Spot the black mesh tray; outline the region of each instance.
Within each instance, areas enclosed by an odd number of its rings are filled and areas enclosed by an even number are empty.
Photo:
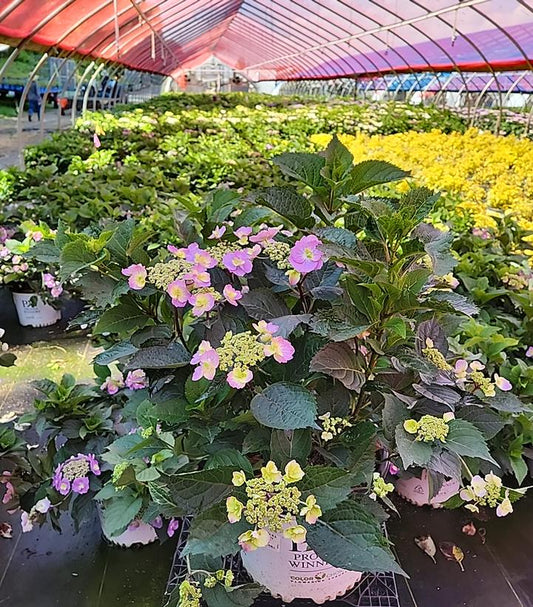
[[[380,574],[365,574],[355,588],[351,590],[344,596],[335,600],[324,603],[324,607],[343,607],[347,606],[356,607],[400,607],[395,576],[391,573],[384,573]],[[164,600],[167,606],[172,592],[186,576],[187,568],[184,560],[180,556],[187,540],[189,523],[185,519],[180,527],[177,544],[172,566],[167,584]],[[239,556],[226,558],[224,568],[234,571],[236,583],[244,583],[252,581],[243,567]],[[254,602],[254,607],[281,607],[287,604],[281,600],[273,598],[269,593],[261,593]],[[316,603],[310,600],[296,599],[290,603],[290,607],[316,607]]]

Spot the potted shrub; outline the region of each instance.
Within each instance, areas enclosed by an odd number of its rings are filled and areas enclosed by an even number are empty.
[[[0,283],[10,287],[20,324],[24,326],[40,327],[55,324],[61,317],[58,299],[63,292],[63,287],[48,265],[33,259],[30,251],[37,242],[50,242],[54,237],[54,233],[43,223],[37,225],[32,222],[23,222],[19,229],[25,234],[22,240],[7,238],[4,243],[0,244]]]
[[[244,202],[231,192],[217,191],[182,223],[181,233],[188,241],[166,247],[132,221],[106,227],[100,234],[64,233],[55,246],[63,269],[77,274],[94,306],[94,335],[108,335],[113,341],[100,359],[102,380],[108,365],[118,361],[123,373],[142,373],[143,387],[126,406],[140,428],[110,444],[101,458],[113,467],[112,476],[97,496],[116,536],[137,519],[193,517],[184,554],[190,571],[175,597],[184,604],[197,605],[201,595],[214,607],[228,591],[239,604],[251,604],[260,587],[232,585],[232,574],[224,570],[221,558],[242,550],[243,561],[260,584],[287,600],[304,596],[319,602],[346,592],[364,571],[401,572],[380,529],[386,515],[376,498],[391,506],[387,496],[392,488],[376,471],[376,452],[386,447],[393,463],[406,469],[413,465],[427,466],[434,455],[439,477],[469,475],[467,467],[443,465],[449,452],[454,462],[465,456],[493,464],[483,430],[485,414],[498,419],[496,403],[511,397],[497,391],[491,402],[478,397],[468,381],[458,377],[442,352],[440,319],[475,314],[477,309],[464,297],[453,292],[446,277],[456,263],[448,250],[450,236],[423,222],[438,197],[425,188],[413,188],[399,198],[366,196],[363,191],[407,176],[405,172],[385,162],[367,161],[354,166],[351,154],[334,138],[324,154],[284,154],[274,161],[298,185],[261,189]],[[432,416],[438,430],[430,445],[417,438],[423,415]],[[443,437],[443,423],[448,430],[446,449],[436,442]],[[316,572],[311,584],[306,571]],[[443,415],[453,411],[453,422]]]

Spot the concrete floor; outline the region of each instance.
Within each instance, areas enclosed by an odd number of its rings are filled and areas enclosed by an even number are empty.
[[[37,144],[54,132],[60,129],[62,130],[71,127],[71,120],[70,116],[62,116],[60,125],[58,125],[58,111],[50,107],[47,110],[44,117],[44,131],[42,136],[40,130],[42,124],[35,119],[30,123],[25,112],[22,121],[22,131],[19,139],[17,128],[17,118],[12,118],[0,117],[0,170],[11,166],[22,167],[22,155],[21,150],[28,146]]]

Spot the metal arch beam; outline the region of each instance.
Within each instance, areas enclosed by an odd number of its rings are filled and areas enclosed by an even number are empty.
[[[102,70],[107,66],[109,62],[102,62],[96,69],[92,75],[89,81],[83,98],[82,109],[81,115],[83,116],[86,113],[88,100],[93,83]],[[93,100],[93,110],[95,103],[93,98]]]
[[[448,54],[444,47],[441,46],[437,41],[433,41],[424,31],[415,24],[410,25],[414,29],[426,39],[437,46],[452,62],[454,62],[453,58]],[[422,61],[427,63],[427,60],[418,49],[413,46],[405,37],[395,32],[395,36],[403,42],[407,47],[413,51],[420,57]],[[387,7],[379,5],[382,10],[401,22],[404,18],[395,11],[393,11]],[[375,19],[366,15],[362,12],[354,8],[350,7],[353,11],[376,24],[376,26],[379,26],[379,22]],[[406,65],[410,64],[401,53],[396,49],[393,50],[403,60]],[[417,73],[414,69],[409,72],[413,74]],[[340,0],[343,5],[347,4],[341,0]]]
[[[90,73],[97,65],[96,61],[92,61],[86,68],[79,81],[78,82],[73,99],[72,105],[71,120],[72,127],[74,127],[76,121],[77,105],[79,94],[83,85],[83,83]]]
[[[443,106],[446,105],[446,99],[447,87],[456,77],[457,79],[457,75],[454,71],[444,83],[444,86],[440,86],[440,90],[439,91],[435,97],[435,105],[438,105],[438,101],[442,98],[444,99],[443,104]]]
[[[340,55],[334,48],[330,51],[333,53],[334,58],[333,60],[338,63],[343,63],[348,66],[347,74],[352,73],[353,70],[345,58]],[[364,44],[374,52],[382,57],[385,63],[386,63],[393,69],[391,65],[385,57],[380,54],[382,53],[369,43],[365,42]],[[328,11],[338,17],[342,22],[343,16],[338,13],[332,8],[328,7]],[[335,24],[336,28],[346,33],[349,32],[345,28]],[[316,68],[318,68],[316,60],[313,56],[310,56],[310,60],[312,61]],[[367,57],[367,60],[377,69],[379,68],[374,62]],[[354,12],[361,15],[361,13],[352,7],[348,7]],[[363,72],[365,67],[360,62],[356,60],[356,61],[361,66]],[[295,1],[294,4],[305,9],[305,7],[303,7]],[[311,0],[316,4],[317,4],[315,0]],[[318,13],[312,13],[317,15],[318,18]],[[320,27],[318,23],[316,27]],[[360,26],[359,29],[363,29]],[[323,6],[319,4],[319,6]]]
[[[20,52],[21,49],[17,47],[13,49],[13,50],[8,57],[5,63],[0,68],[0,81],[4,75],[7,71],[10,66],[16,58]]]
[[[271,12],[282,16],[276,26],[277,30],[282,32],[283,40],[294,39],[294,24],[285,26],[285,22],[283,18],[285,10],[298,17],[298,13],[290,9],[283,8],[281,12],[273,9],[272,5],[283,6],[274,0],[272,0],[270,7]],[[307,57],[301,61],[311,73],[317,70],[317,66],[313,59]],[[246,16],[246,12],[250,13],[255,17],[260,16],[261,12],[261,7],[257,8],[249,4],[245,9],[242,14]],[[298,42],[296,48],[306,40],[306,32],[298,27],[298,31],[302,34],[297,37]],[[337,61],[338,57],[331,51],[328,50],[328,60]],[[278,65],[277,57],[273,57],[272,62]],[[329,31],[326,26],[330,24],[326,24],[321,27],[326,31]],[[343,27],[335,26],[343,31]],[[247,67],[242,70],[247,72]],[[277,45],[281,46],[278,40]],[[317,74],[318,79],[321,76]]]
[[[503,99],[503,105],[505,108],[505,105],[509,99],[513,91],[524,78],[528,75],[528,71],[523,71],[521,75],[517,77],[513,83],[508,89]]]
[[[366,47],[370,48],[373,52],[380,56],[384,63],[388,65],[391,73],[397,74],[397,71],[386,57],[387,49],[383,52],[379,50],[369,42],[366,41],[361,43]],[[347,7],[351,12],[363,17],[365,19],[379,25],[376,20],[353,7],[341,2],[342,5]],[[350,71],[347,75],[354,73],[352,69],[344,58],[335,51],[332,51],[335,53],[336,57],[335,61],[340,62],[342,61],[347,64]],[[372,64],[375,69],[376,73],[383,71],[367,56],[366,59]],[[332,9],[328,7],[328,10],[342,20],[344,17]],[[395,50],[396,54],[407,64],[409,64],[399,51]],[[361,73],[368,71],[359,61],[355,60],[362,68]],[[398,35],[398,36],[407,46],[411,46],[403,37]],[[335,27],[347,33],[349,31],[339,26]],[[311,0],[316,4],[323,8],[322,4],[316,2],[316,0]],[[311,56],[313,61],[316,63],[314,56]],[[360,31],[364,31],[362,27],[359,26]],[[421,57],[422,57],[418,51],[414,51]],[[366,49],[362,54],[366,55]]]
[[[21,39],[19,43],[15,48],[16,52],[12,53],[0,71],[0,77],[23,49],[30,43],[32,38],[46,25],[54,19],[77,0],[65,0],[63,4],[47,14],[45,18],[38,23],[25,38]],[[11,10],[3,12],[0,16],[0,21],[3,19],[22,3],[23,0],[17,0],[17,1]]]
[[[476,51],[488,67],[490,71],[494,76],[495,72],[487,58],[478,45],[473,42],[468,35],[466,35],[455,25],[455,31],[469,43]],[[442,11],[435,15],[438,20],[444,24],[449,28],[452,27],[443,17],[444,12]],[[472,7],[473,4],[479,4],[477,3],[471,3],[463,2],[460,6],[460,8],[465,8]],[[416,0],[411,0],[413,3],[421,8],[425,8]],[[501,102],[501,89],[500,91],[500,104]],[[458,7],[456,4],[456,10]]]
[[[284,40],[295,38],[294,33],[296,25],[293,21],[290,25],[285,26],[284,16],[289,13],[296,16],[300,15],[289,7],[283,7],[282,12],[274,9],[273,6],[282,6],[275,0],[271,0],[269,9],[272,13],[282,17],[276,25],[277,30],[285,34]],[[256,7],[253,3],[245,6],[241,14],[246,15],[247,12],[257,17],[261,17],[261,6]],[[299,43],[304,44],[306,39],[306,31],[301,29],[298,25],[298,32],[302,34],[296,37],[299,42],[294,46],[298,49]],[[312,71],[316,69],[317,65],[310,57],[305,60],[308,70]],[[339,59],[334,52],[328,50],[328,59],[335,61]],[[325,31],[331,31],[328,27],[328,23],[322,25],[321,29]],[[347,31],[338,26],[334,26],[342,31]],[[276,61],[275,57],[272,61]],[[293,3],[299,6],[297,3]],[[328,39],[324,37],[322,39]]]
[[[41,113],[40,130],[40,138],[43,139],[44,137],[44,128],[46,109],[46,105],[49,93],[53,83],[59,75],[62,68],[65,64],[68,59],[65,57],[62,61],[60,65],[54,71],[51,75],[46,85],[44,94],[43,94],[41,107],[42,107]]]
[[[488,91],[493,82],[497,80],[496,74],[493,74],[479,93],[478,98],[475,105],[473,109],[474,113],[471,122],[471,126],[474,126],[476,121],[476,113],[486,92]]]
[[[464,81],[462,74],[453,58],[440,43],[434,41],[420,28],[415,23],[410,26],[431,43],[435,44],[457,69]],[[379,22],[370,16],[341,1],[342,4],[358,15],[369,21],[373,22],[379,29],[380,25]],[[405,38],[396,32],[395,36],[399,39],[409,48],[417,54],[423,62],[429,63],[425,57]],[[382,10],[397,19],[398,23],[394,24],[395,26],[404,24],[404,18],[396,12],[391,10],[385,6],[379,5]],[[380,55],[390,67],[390,72],[396,74],[397,72],[384,56],[366,41],[365,44]],[[407,66],[410,64],[397,48],[392,50],[402,59]],[[382,71],[374,64],[377,73]],[[410,70],[408,73],[416,74],[416,70]]]
[[[31,72],[25,85],[20,99],[17,118],[17,130],[18,148],[19,158],[22,159],[22,144],[21,140],[22,130],[22,118],[24,111],[24,107],[29,89],[38,72],[49,56],[45,51]]]
[[[381,26],[372,30],[367,31],[349,36],[343,39],[338,39],[327,44],[327,46],[333,46],[341,43],[387,31],[415,23],[421,22],[433,17],[452,12],[458,8],[463,9],[475,4],[480,4],[488,0],[463,0],[456,4],[440,9],[436,11],[428,12],[424,15],[411,18],[398,23],[385,26]],[[309,47],[297,53],[280,57],[277,59],[287,59],[300,56],[302,54],[315,50],[322,50],[325,45],[316,45],[318,46]],[[263,62],[249,66],[248,69],[257,68],[269,62]]]
[[[247,32],[242,32],[238,35],[240,40],[248,40],[253,41],[253,44],[264,50],[265,54],[269,54],[271,50],[266,41],[262,41],[259,43],[258,39]],[[291,50],[295,46],[290,46],[291,42],[285,37],[282,42],[278,41],[276,44],[281,47]],[[301,61],[303,66],[307,69],[311,71],[316,67],[310,60],[306,59]],[[228,29],[225,35],[228,40],[233,39],[233,30]],[[289,33],[279,25],[277,27],[278,31]],[[247,10],[255,15],[253,11],[253,7],[249,6]],[[247,73],[247,69],[243,68],[240,72]],[[290,36],[293,40],[295,37],[293,31]],[[272,61],[276,63],[276,57],[273,57]],[[250,80],[249,74],[246,74],[246,78]],[[301,40],[298,35],[298,40]]]
[[[173,23],[177,19],[188,9],[192,6],[192,4],[184,8],[177,4],[170,4],[156,16],[164,21],[168,17],[172,18],[169,22]],[[104,38],[100,40],[90,49],[89,54],[97,53],[100,56],[114,46],[114,32],[112,32]],[[130,49],[132,43],[136,43],[138,39],[142,36],[144,41],[147,37],[143,32],[139,33],[138,29],[143,24],[139,24],[130,29],[124,36],[123,40],[128,38],[126,44],[130,46],[122,49],[122,53],[127,53]],[[123,24],[122,27],[127,27],[132,23],[138,19],[136,15]],[[175,59],[178,64],[182,62],[174,53],[170,45],[168,49]],[[106,44],[108,40],[112,41],[103,50],[99,50],[101,46]],[[111,18],[106,21],[104,25],[108,25],[112,23],[115,18]],[[170,36],[175,32],[175,28],[167,32]],[[174,45],[179,45],[180,41],[172,41]],[[149,10],[154,10],[158,6],[154,6]],[[152,18],[145,15],[145,20]],[[179,22],[178,28],[182,26],[182,22]],[[137,69],[145,69],[138,66]],[[188,12],[187,17],[192,13]],[[128,8],[128,11],[132,9]]]
[[[415,75],[416,80],[409,90],[406,93],[406,100],[409,104],[410,102],[409,100],[414,92],[416,86],[418,85],[420,87],[420,91],[422,94],[422,88],[420,84],[420,82],[417,76]]]
[[[256,44],[258,48],[264,49],[265,52],[268,52],[268,47],[266,42],[260,41],[260,42],[256,39],[254,39],[254,44]],[[250,34],[246,33],[247,34],[241,34],[240,37],[241,40],[251,40]],[[311,63],[305,62],[305,67],[310,70],[315,69]],[[227,40],[231,40],[232,33],[227,33]],[[246,73],[248,70],[244,69],[239,71],[243,72],[241,73]],[[249,79],[248,73],[246,75],[247,79]]]

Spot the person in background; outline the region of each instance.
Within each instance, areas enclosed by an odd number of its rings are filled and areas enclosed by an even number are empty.
[[[37,76],[31,83],[29,88],[28,95],[28,119],[31,123],[32,119],[32,116],[35,112],[38,120],[40,120],[40,116],[41,98],[37,80]]]

